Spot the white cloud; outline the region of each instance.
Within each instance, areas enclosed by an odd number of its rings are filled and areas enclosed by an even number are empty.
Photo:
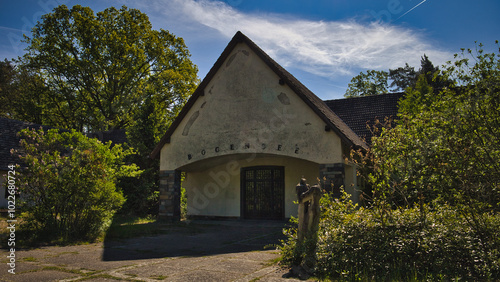
[[[342,77],[350,77],[366,69],[386,70],[402,66],[407,63],[418,68],[420,64],[420,57],[425,53],[435,65],[439,65],[452,58],[451,53],[435,48],[425,36],[425,32],[389,24],[360,22],[355,20],[329,21],[317,21],[292,17],[288,15],[265,13],[245,13],[221,1],[209,0],[162,0],[151,1],[128,0],[148,14],[154,24],[158,23],[159,27],[167,27],[176,34],[199,44],[225,39],[225,44],[239,29],[281,65],[289,69],[298,69],[329,80]]]
[[[203,25],[220,33],[229,40],[239,29],[282,65],[300,69],[324,77],[332,77],[342,75],[353,75],[353,70],[366,69],[379,69],[384,70],[401,66],[406,63],[418,67],[420,58],[425,52],[436,65],[442,63],[451,58],[451,54],[435,48],[425,40],[424,35],[420,32],[405,28],[387,24],[375,23],[368,24],[355,21],[316,21],[292,18],[288,16],[276,14],[258,14],[244,13],[220,1],[196,0],[172,0],[156,2],[156,10],[162,10],[165,17],[176,18],[185,23],[189,22]]]

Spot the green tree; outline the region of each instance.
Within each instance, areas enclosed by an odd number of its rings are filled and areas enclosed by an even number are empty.
[[[366,73],[360,72],[360,74],[352,78],[344,95],[344,97],[348,98],[362,96],[368,96],[382,94],[387,93],[388,89],[388,73],[384,71],[368,70],[367,69]]]
[[[9,91],[5,96],[7,100],[6,105],[7,115],[11,118],[27,121],[39,124],[43,124],[47,121],[45,117],[51,113],[56,105],[53,101],[49,99],[49,89],[45,84],[43,78],[39,75],[28,69],[21,68],[17,65],[14,70],[14,74]]]
[[[414,87],[416,83],[416,79],[418,74],[415,70],[415,68],[410,66],[406,62],[405,67],[400,67],[396,69],[389,69],[389,79],[392,80],[390,87],[398,91],[403,91],[410,87]]]
[[[197,85],[197,67],[189,60],[190,54],[182,38],[176,36],[165,30],[153,30],[147,16],[136,9],[129,9],[125,6],[118,10],[112,7],[96,14],[89,8],[77,5],[69,9],[62,4],[52,12],[43,16],[41,21],[33,28],[31,37],[25,36],[25,40],[28,45],[26,54],[18,61],[19,67],[38,79],[28,87],[36,91],[41,88],[42,97],[36,101],[28,101],[41,109],[41,123],[62,128],[75,129],[79,131],[94,131],[126,128],[132,124],[135,117],[148,97],[155,96],[154,101],[161,101],[162,110],[161,114],[164,121],[174,116]]]
[[[118,10],[112,7],[96,14],[88,7],[75,6],[70,9],[63,5],[43,17],[33,30],[32,36],[24,38],[28,44],[27,53],[17,62],[19,71],[15,84],[19,99],[11,104],[16,118],[52,126],[90,132],[126,128],[129,146],[136,148],[137,154],[128,157],[128,161],[136,163],[144,172],[139,178],[122,179],[119,184],[128,201],[124,206],[124,212],[153,213],[158,195],[158,160],[149,160],[149,154],[166,130],[198,83],[197,68],[190,60],[190,54],[182,38],[177,37],[165,30],[153,30],[147,16],[138,10],[124,7]]]
[[[421,67],[417,74],[416,80],[418,80],[418,76],[424,76],[428,84],[436,90],[440,90],[453,84],[453,82],[447,79],[444,74],[441,73],[439,67],[435,67],[428,57],[424,53],[424,55],[421,59]]]
[[[420,77],[424,78],[427,84],[435,89],[442,89],[451,85],[452,83],[441,75],[439,68],[434,66],[425,53],[421,60],[421,68],[416,72],[414,67],[410,66],[406,63],[405,67],[401,67],[394,69],[389,69],[389,72],[381,71],[369,70],[365,73],[361,72],[358,76],[353,77],[344,96],[347,97],[368,96],[389,93],[387,92],[404,91],[407,89],[416,87],[418,81]],[[390,86],[388,88],[388,81],[391,80]]]
[[[418,280],[474,280],[496,281],[500,276],[500,167],[498,160],[500,155],[500,47],[497,53],[485,54],[480,44],[478,51],[465,50],[441,71],[428,65],[428,77],[421,73],[414,87],[406,89],[406,95],[400,103],[399,118],[395,127],[383,127],[381,135],[373,138],[371,148],[351,152],[351,159],[357,166],[359,175],[365,179],[369,191],[363,191],[364,205],[358,208],[344,195],[335,199],[327,194],[322,200],[323,206],[317,248],[318,266],[314,276],[336,280],[373,280],[373,276],[383,280],[397,281]],[[282,261],[291,266],[298,261],[296,231],[290,228],[283,231],[289,240],[282,242]],[[435,88],[436,77],[441,77],[448,85],[443,88]]]
[[[159,205],[159,174],[159,160],[150,158],[150,154],[170,125],[172,119],[166,119],[164,115],[165,111],[165,104],[160,101],[154,101],[155,97],[148,97],[145,101],[140,112],[138,112],[134,119],[133,125],[127,129],[127,136],[129,143],[136,149],[137,154],[130,156],[130,161],[135,163],[144,171],[139,178],[128,179],[124,179],[120,184],[126,195],[130,195],[122,210],[126,213],[132,211],[137,215],[157,214]]]
[[[462,215],[471,227],[486,253],[499,246],[492,246],[488,241],[495,232],[490,228],[487,214],[500,212],[500,166],[498,160],[500,156],[500,90],[500,53],[485,54],[480,48],[476,54],[470,50],[459,55],[454,63],[449,62],[445,70],[438,74],[448,81],[454,81],[454,85],[435,91],[424,77],[420,77],[415,89],[408,90],[404,100],[400,104],[399,120],[395,128],[384,131],[380,137],[372,138],[372,148],[358,159],[361,166],[368,167],[364,176],[373,188],[373,203],[382,203],[388,207],[417,206],[421,207],[422,222],[426,219],[424,206],[431,204],[450,204]]]
[[[23,230],[27,231],[24,239],[30,239],[37,242],[44,241],[60,241],[64,242],[96,239],[108,225],[114,213],[120,208],[124,201],[122,192],[116,189],[116,184],[119,178],[136,176],[139,172],[135,165],[128,165],[124,164],[124,158],[133,152],[129,150],[123,150],[120,145],[103,144],[96,139],[88,138],[82,134],[74,131],[60,133],[54,129],[45,132],[41,129],[37,131],[26,129],[21,132],[21,149],[17,153],[27,168],[19,173],[18,179],[18,186],[21,197],[16,200],[24,215]]]
[[[10,112],[9,106],[11,101],[15,99],[12,94],[13,94],[12,86],[14,81],[15,72],[15,68],[9,60],[5,59],[4,61],[0,61],[0,116],[8,117]]]

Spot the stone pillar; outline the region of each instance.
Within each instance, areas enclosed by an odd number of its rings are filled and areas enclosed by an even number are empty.
[[[339,198],[340,194],[340,186],[345,185],[345,165],[342,163],[336,163],[332,164],[320,164],[320,179],[323,185],[321,186],[328,192],[333,192],[334,196]]]
[[[160,204],[159,209],[159,218],[174,221],[179,221],[181,213],[180,212],[181,180],[181,172],[177,170],[171,170],[167,171],[160,171],[160,184],[159,189],[160,193],[159,200]]]

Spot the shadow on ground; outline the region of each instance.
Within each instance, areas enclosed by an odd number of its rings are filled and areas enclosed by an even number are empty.
[[[286,226],[286,221],[249,221],[243,220],[221,221],[197,220],[171,224],[165,224],[161,234],[157,234],[150,237],[139,237],[127,239],[104,239],[103,261],[138,260],[156,258],[195,256],[202,256],[253,251],[263,250],[267,247],[274,248],[284,236],[281,229]]]

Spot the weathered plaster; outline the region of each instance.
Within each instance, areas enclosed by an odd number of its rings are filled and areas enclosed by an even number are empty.
[[[216,159],[208,160],[213,166],[199,170],[186,172],[186,177],[182,185],[186,188],[188,204],[188,215],[203,216],[215,216],[240,217],[240,171],[242,167],[264,166],[281,166],[285,167],[285,217],[297,216],[297,207],[293,202],[297,200],[295,187],[302,177],[306,177],[310,183],[317,183],[319,165],[311,162],[295,158],[254,154],[247,154],[242,156],[234,156],[234,160],[228,160],[224,158],[223,163]]]
[[[205,159],[229,155],[255,153],[293,157],[319,163],[337,163],[342,162],[341,140],[333,131],[325,132],[325,122],[286,85],[280,85],[278,76],[244,43],[240,43],[234,49],[225,62],[205,88],[205,95],[199,97],[176,131],[171,136],[170,143],[166,143],[161,151],[161,170],[174,170]]]

